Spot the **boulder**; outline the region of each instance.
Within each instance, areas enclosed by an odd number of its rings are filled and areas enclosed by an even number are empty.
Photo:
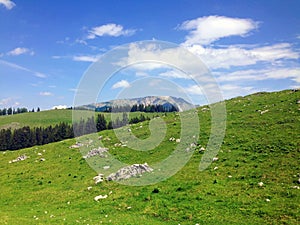
[[[142,164],[135,164],[128,166],[124,167],[120,169],[115,173],[110,174],[107,178],[108,181],[115,180],[113,181],[118,181],[131,178],[131,177],[135,177],[139,176],[143,173],[147,172],[151,172],[154,170],[146,163]]]
[[[100,148],[96,148],[91,150],[87,153],[88,154],[82,157],[85,159],[92,157],[97,156],[104,158],[108,156],[105,154],[108,150],[108,148],[106,148],[98,147]]]

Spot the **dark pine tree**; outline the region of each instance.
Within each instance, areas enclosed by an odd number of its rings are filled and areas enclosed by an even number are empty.
[[[97,118],[96,125],[97,132],[104,130],[108,129],[107,128],[107,120],[106,122],[105,118],[103,114],[98,114]]]

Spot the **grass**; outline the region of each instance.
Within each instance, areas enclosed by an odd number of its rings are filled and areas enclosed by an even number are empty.
[[[284,224],[299,224],[300,189],[295,189],[300,172],[299,155],[300,105],[296,103],[300,98],[300,92],[286,91],[260,94],[236,98],[226,101],[227,113],[227,126],[226,135],[218,155],[219,160],[212,163],[210,167],[202,172],[198,171],[199,163],[203,154],[195,151],[188,163],[175,175],[164,181],[149,186],[128,186],[113,182],[105,182],[95,185],[92,179],[97,173],[86,163],[78,149],[70,149],[69,146],[75,143],[75,139],[20,150],[0,153],[0,224],[142,224]],[[167,135],[159,146],[151,151],[134,151],[126,147],[115,147],[114,144],[120,142],[112,130],[99,133],[103,138],[103,143],[117,159],[128,164],[147,162],[151,166],[165,158],[175,149],[177,144],[169,141],[170,137],[178,138],[180,134],[180,124],[179,117],[175,112],[163,117],[167,125]],[[209,138],[210,124],[210,112],[199,109],[200,133],[199,147],[205,146]],[[151,135],[147,128],[148,122],[131,126],[132,133],[143,139]],[[7,162],[25,153],[30,159],[11,164]],[[108,198],[95,202],[93,197],[108,194]],[[263,187],[258,186],[258,182],[263,182]],[[91,136],[86,136],[82,139],[91,139]],[[92,190],[87,190],[87,186],[92,186]],[[42,156],[46,161],[39,161]],[[263,110],[270,110],[262,114]]]
[[[61,123],[59,122],[64,122],[70,124],[72,123],[72,110],[64,109],[59,110],[51,110],[36,112],[32,113],[32,112],[4,116],[0,116],[0,129],[5,129],[10,128],[15,129],[20,128],[25,126],[36,127],[46,127],[52,125],[52,126]],[[104,113],[106,120],[109,121],[112,119],[115,120],[116,116],[122,119],[122,113],[113,113],[112,116],[108,113]],[[80,110],[79,113],[82,113],[82,116],[84,119],[86,114],[96,117],[99,113],[95,113],[88,111]],[[148,115],[140,112],[130,113],[130,118],[137,117],[141,114]],[[151,116],[160,115],[163,113],[156,113]]]

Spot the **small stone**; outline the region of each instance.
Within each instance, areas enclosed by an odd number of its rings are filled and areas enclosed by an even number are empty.
[[[264,185],[263,182],[260,182],[259,181],[258,186],[262,187]]]
[[[109,196],[107,195],[100,195],[93,198],[95,199],[93,200],[98,201],[102,199],[105,199]]]
[[[95,181],[95,185],[96,184],[103,182],[104,178],[104,175],[102,174],[98,174],[98,175],[93,178],[93,180]]]

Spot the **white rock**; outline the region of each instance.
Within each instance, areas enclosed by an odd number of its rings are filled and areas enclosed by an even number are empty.
[[[87,186],[87,190],[89,190],[89,192],[92,188],[90,185],[88,188]]]
[[[196,144],[195,143],[191,143],[190,146],[192,148],[196,147]]]
[[[262,187],[264,185],[263,182],[260,182],[259,181],[258,186]]]
[[[95,184],[97,184],[101,182],[103,182],[104,178],[104,175],[102,174],[98,174],[98,175],[93,178],[93,179],[95,182]]]
[[[270,202],[270,199],[266,199],[267,202]]]
[[[219,158],[215,157],[211,160],[213,161],[217,161],[218,159]]]
[[[182,141],[180,139],[176,139],[176,143],[180,143]]]
[[[42,153],[38,153],[38,156],[42,156]]]
[[[93,198],[95,199],[93,200],[98,201],[102,199],[105,199],[109,196],[107,195],[100,195]]]
[[[261,111],[260,114],[263,114],[268,112],[270,110],[263,110],[265,111]]]
[[[110,174],[107,178],[108,181],[115,180],[117,181],[130,178],[131,177],[136,177],[141,176],[142,173],[147,172],[151,172],[154,170],[146,163],[142,164],[135,164],[128,166],[124,167],[120,169],[115,173]]]
[[[218,168],[219,167],[214,167],[214,170],[217,170]]]
[[[85,159],[92,157],[97,156],[104,158],[107,157],[106,153],[108,152],[108,148],[107,148],[97,147],[99,148],[95,148],[91,150],[87,153],[88,154],[82,157]]]

